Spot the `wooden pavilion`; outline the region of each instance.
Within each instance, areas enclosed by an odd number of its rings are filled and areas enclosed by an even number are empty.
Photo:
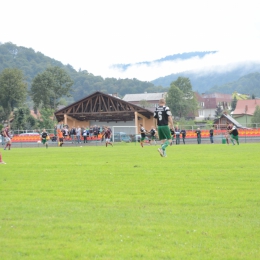
[[[101,125],[114,125],[116,124],[122,126],[126,125],[137,126],[136,130],[141,122],[147,130],[153,125],[155,125],[155,121],[153,117],[153,112],[137,105],[132,104],[117,97],[97,91],[90,95],[57,111],[55,113],[56,118],[58,122],[70,127],[77,126],[89,127],[89,126],[98,124]]]

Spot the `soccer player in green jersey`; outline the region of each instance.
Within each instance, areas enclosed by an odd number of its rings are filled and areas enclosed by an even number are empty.
[[[154,112],[154,118],[157,119],[158,131],[158,136],[162,143],[161,148],[158,148],[158,151],[162,157],[166,157],[166,149],[169,144],[170,144],[171,140],[171,134],[170,129],[174,129],[173,121],[172,118],[172,114],[170,110],[166,105],[165,99],[160,99],[159,101],[159,105]]]

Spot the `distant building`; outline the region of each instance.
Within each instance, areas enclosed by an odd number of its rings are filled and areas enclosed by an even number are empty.
[[[207,94],[204,93],[200,95],[201,94],[196,93],[196,96],[199,104],[198,113],[198,114],[195,119],[196,120],[214,119],[215,117],[215,113],[217,106],[220,106],[222,110],[231,110],[232,95],[230,94],[215,93]]]
[[[159,101],[161,98],[165,98],[166,100],[167,92],[153,93],[145,93],[147,92],[140,94],[126,94],[123,98],[124,102],[125,101],[149,110],[154,111],[156,106],[158,106]]]
[[[259,106],[260,108],[260,99],[251,99],[249,100],[238,100],[236,106],[235,110],[231,113],[233,118],[235,119],[241,124],[246,126],[246,125],[251,123],[251,119],[255,111],[257,106]]]
[[[220,118],[214,120],[214,125],[216,129],[226,129],[227,123],[232,123],[238,128],[244,128],[241,124],[232,117],[230,115],[223,113]]]

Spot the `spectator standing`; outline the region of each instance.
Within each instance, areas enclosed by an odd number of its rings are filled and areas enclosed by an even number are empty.
[[[176,140],[176,145],[180,144],[180,130],[178,126],[175,130]]]
[[[186,132],[186,130],[184,129],[182,129],[181,132],[183,143],[184,144],[185,144]]]
[[[70,131],[70,137],[72,141],[73,144],[75,140],[76,132],[75,127],[72,127]]]
[[[197,143],[200,144],[201,144],[201,132],[200,128],[196,128],[198,129],[194,132],[197,134]]]
[[[86,143],[87,143],[87,132],[86,128],[84,128],[82,134],[83,138],[83,142]]]
[[[77,142],[80,143],[81,143],[81,128],[79,126],[76,128],[76,132]]]
[[[210,138],[210,142],[213,143],[214,143],[213,136],[214,136],[214,132],[213,127],[209,130]]]

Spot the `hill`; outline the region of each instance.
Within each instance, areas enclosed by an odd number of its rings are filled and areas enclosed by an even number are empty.
[[[186,72],[173,74],[163,77],[151,81],[154,85],[166,87],[170,86],[171,82],[175,81],[179,77],[188,77],[190,80],[194,90],[200,93],[207,92],[211,92],[218,91],[231,94],[233,90],[235,92],[238,82],[240,84],[238,88],[244,91],[240,93],[251,93],[255,91],[255,86],[252,90],[248,87],[250,86],[252,87],[256,82],[254,77],[249,75],[253,73],[260,73],[260,64],[253,64],[249,65],[244,65],[237,68],[231,71],[215,72],[214,71],[201,73],[202,72],[188,71]],[[246,77],[242,80],[240,80],[241,77]],[[226,89],[227,84],[229,87]],[[240,91],[237,89],[238,93]]]
[[[234,92],[242,93],[246,94],[250,96],[255,95],[256,97],[260,97],[260,73],[258,72],[254,72],[256,73],[251,73],[239,78],[238,80],[218,86],[209,89],[209,92],[217,92],[230,94]],[[244,98],[243,96],[242,98],[238,98],[240,99]]]
[[[69,64],[65,65],[54,59],[50,58],[39,52],[35,52],[34,49],[17,46],[12,43],[0,44],[0,73],[6,68],[17,68],[23,71],[25,77],[29,87],[29,91],[33,79],[38,73],[42,73],[48,66],[57,66],[64,69],[70,76],[74,82],[72,96],[69,102],[73,102],[98,90],[107,93],[117,93],[121,98],[126,94],[133,93],[156,92],[164,91],[165,89],[161,87],[156,87],[152,82],[146,82],[135,79],[127,79],[103,78],[100,76],[95,76],[87,71],[77,71]]]

